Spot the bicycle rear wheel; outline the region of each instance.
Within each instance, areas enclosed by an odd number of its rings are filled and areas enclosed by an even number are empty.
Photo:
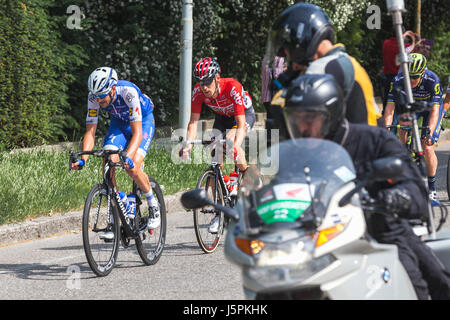
[[[105,276],[109,274],[114,266],[117,259],[119,244],[119,227],[120,223],[115,207],[113,210],[110,203],[110,212],[108,212],[108,193],[107,189],[104,185],[98,184],[93,187],[87,196],[83,212],[82,229],[84,251],[89,265],[95,274],[99,276]]]
[[[137,250],[141,258],[146,265],[152,265],[158,262],[163,251],[165,243],[167,223],[166,210],[165,203],[162,191],[158,183],[151,177],[149,177],[153,193],[159,203],[161,222],[159,228],[148,230],[147,225],[149,213],[148,203],[139,187],[133,182],[133,192],[136,197],[136,206],[135,225],[140,236],[135,239]]]
[[[219,212],[211,206],[207,206],[199,209],[194,209],[194,224],[195,232],[198,243],[203,251],[206,253],[211,253],[215,251],[219,243],[223,228],[224,218],[223,212]],[[207,169],[201,175],[197,184],[197,188],[205,189],[210,200],[215,203],[224,204],[222,192],[220,185],[215,191],[215,172],[211,169]],[[211,233],[209,228],[215,216],[219,218],[219,228],[217,233]]]

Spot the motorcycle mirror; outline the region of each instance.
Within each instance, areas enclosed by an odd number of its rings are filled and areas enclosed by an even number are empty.
[[[393,157],[385,157],[387,158],[376,159],[372,164],[372,170],[371,179],[378,181],[384,181],[390,179],[394,179],[402,175],[403,171],[403,163],[401,159]]]
[[[339,202],[340,207],[347,205],[350,201],[353,195],[360,191],[364,187],[372,182],[377,181],[385,181],[389,179],[395,180],[396,178],[401,176],[403,172],[403,163],[401,159],[393,157],[387,157],[378,159],[372,162],[372,166],[371,173],[363,179],[356,184],[355,188],[346,194]]]
[[[218,210],[222,211],[225,215],[234,220],[238,221],[240,216],[238,212],[234,209],[229,207],[214,203],[208,199],[205,189],[194,189],[184,193],[181,197],[181,202],[183,206],[187,209],[196,209],[201,208],[208,205],[212,206]]]
[[[195,209],[203,207],[207,205],[212,205],[212,203],[208,198],[205,190],[203,189],[194,189],[184,193],[181,197],[181,202],[186,209]]]

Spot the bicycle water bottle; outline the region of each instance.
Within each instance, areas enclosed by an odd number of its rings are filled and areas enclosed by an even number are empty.
[[[129,194],[127,197],[129,206],[129,211],[128,216],[130,219],[134,219],[135,215],[136,207],[136,198],[133,194]]]
[[[230,186],[231,182],[230,184],[230,179],[228,175],[223,175],[223,178],[227,189],[230,190]]]
[[[239,174],[234,171],[230,173],[230,195],[237,195],[238,183]]]
[[[130,205],[126,193],[122,191],[118,191],[119,196],[124,206],[125,210],[125,214],[127,214],[128,215],[130,211]]]

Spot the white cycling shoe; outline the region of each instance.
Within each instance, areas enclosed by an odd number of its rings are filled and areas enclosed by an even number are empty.
[[[213,234],[218,233],[219,229],[220,222],[220,218],[221,217],[217,216],[211,221],[211,223],[208,229],[208,232]]]
[[[110,231],[104,233],[99,236],[100,239],[106,241],[110,241],[114,240],[114,233]]]
[[[147,227],[150,231],[159,227],[161,223],[161,219],[159,206],[153,206],[150,210],[152,211],[150,212],[149,213],[149,217],[147,225]],[[153,218],[150,218],[150,215],[151,217],[153,212]]]

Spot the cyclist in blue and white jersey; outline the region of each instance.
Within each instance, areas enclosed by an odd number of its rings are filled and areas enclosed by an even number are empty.
[[[147,199],[151,213],[148,225],[148,229],[155,229],[160,225],[159,205],[153,194],[149,180],[141,166],[147,153],[155,131],[155,124],[153,113],[154,106],[150,98],[141,92],[136,85],[128,81],[118,79],[116,71],[109,67],[100,67],[93,71],[89,77],[88,82],[89,93],[88,98],[88,110],[86,120],[86,132],[83,139],[83,151],[88,151],[93,149],[95,142],[95,136],[100,108],[108,112],[112,115],[109,129],[103,143],[103,148],[109,150],[126,150],[126,158],[125,169],[128,174],[137,184],[143,192]],[[83,155],[72,166],[75,170],[85,165],[88,155]],[[112,161],[118,161],[118,155],[113,155]]]
[[[428,137],[423,131],[421,136],[427,170],[430,195],[431,200],[436,200],[435,177],[438,164],[438,160],[435,151],[435,145],[439,138],[441,127],[441,122],[445,113],[443,106],[442,94],[443,94],[440,82],[438,76],[433,72],[426,68],[427,62],[424,55],[417,53],[411,54],[412,61],[408,65],[413,96],[414,101],[426,101],[432,104],[429,110],[416,114],[417,118],[423,117],[422,125],[430,127],[430,134]],[[387,100],[386,110],[384,115],[385,125],[391,125],[395,108],[394,93],[394,88],[398,87],[403,89],[404,76],[400,72],[394,79],[391,85]],[[399,136],[402,143],[406,143],[407,132],[400,129]],[[411,123],[399,121],[401,125],[407,125]]]

